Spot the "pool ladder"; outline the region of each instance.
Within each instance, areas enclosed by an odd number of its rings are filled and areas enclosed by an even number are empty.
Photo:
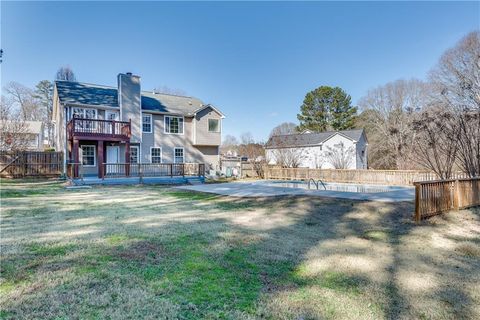
[[[316,181],[312,178],[311,177],[308,181],[308,189],[310,189],[310,183],[313,182],[313,183],[316,187],[317,191],[319,188],[319,183],[321,183],[325,190],[327,190],[325,185],[321,179],[319,179]]]

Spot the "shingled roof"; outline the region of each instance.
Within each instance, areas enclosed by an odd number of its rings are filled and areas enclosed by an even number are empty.
[[[117,88],[113,87],[84,83],[65,81],[55,81],[59,98],[62,104],[96,106],[119,107],[118,100]],[[141,106],[142,110],[191,116],[205,105],[202,101],[193,97],[181,96],[141,91]]]
[[[55,83],[57,90],[59,99],[62,104],[70,104],[99,106],[118,107],[118,100],[117,89],[113,87],[104,86],[91,84],[67,81],[56,81]]]
[[[267,149],[292,147],[311,146],[319,145],[337,133],[349,138],[354,141],[359,141],[363,133],[364,129],[355,129],[353,130],[334,131],[330,131],[315,133],[303,133],[284,135],[278,135],[270,137],[266,145]]]

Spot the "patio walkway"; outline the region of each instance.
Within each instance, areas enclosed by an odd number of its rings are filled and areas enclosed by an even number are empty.
[[[396,190],[387,192],[371,193],[363,193],[317,190],[307,190],[299,188],[293,188],[268,186],[257,182],[232,182],[230,183],[207,184],[188,186],[181,186],[175,187],[179,189],[197,191],[237,197],[265,197],[287,195],[303,195],[327,197],[348,199],[355,200],[364,200],[386,202],[414,201],[414,187],[400,187]]]

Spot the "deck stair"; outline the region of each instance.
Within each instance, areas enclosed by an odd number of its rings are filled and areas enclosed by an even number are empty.
[[[188,177],[190,178],[186,178],[186,182],[191,185],[197,185],[204,184],[204,182],[205,182],[203,177]]]

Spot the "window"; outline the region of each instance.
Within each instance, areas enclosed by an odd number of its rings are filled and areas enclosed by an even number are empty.
[[[95,146],[93,145],[83,145],[81,146],[82,154],[82,164],[85,166],[95,166],[96,164],[95,150]]]
[[[151,154],[151,163],[161,163],[162,161],[162,155],[161,148],[152,147],[150,150]]]
[[[130,149],[130,163],[138,163],[139,157],[139,147],[137,146],[131,146]]]
[[[211,132],[220,132],[220,128],[219,121],[218,119],[208,119],[208,131]]]
[[[97,119],[97,109],[93,109],[77,108],[76,107],[72,109],[72,113],[73,117],[87,119]],[[78,121],[75,125],[77,129],[95,129],[95,127],[96,123],[92,121]]]
[[[73,108],[72,114],[74,115],[71,117],[82,118],[84,117],[84,109],[82,108]]]
[[[184,119],[181,117],[176,117],[166,116],[165,119],[165,133],[178,134],[183,134],[184,129],[183,127]]]
[[[174,163],[184,163],[184,148],[174,148]]]
[[[142,119],[142,131],[145,133],[151,133],[152,131],[152,115],[148,114],[143,114]]]
[[[73,108],[72,112],[73,116],[73,117],[89,119],[97,119],[97,110],[95,109],[74,108]]]

